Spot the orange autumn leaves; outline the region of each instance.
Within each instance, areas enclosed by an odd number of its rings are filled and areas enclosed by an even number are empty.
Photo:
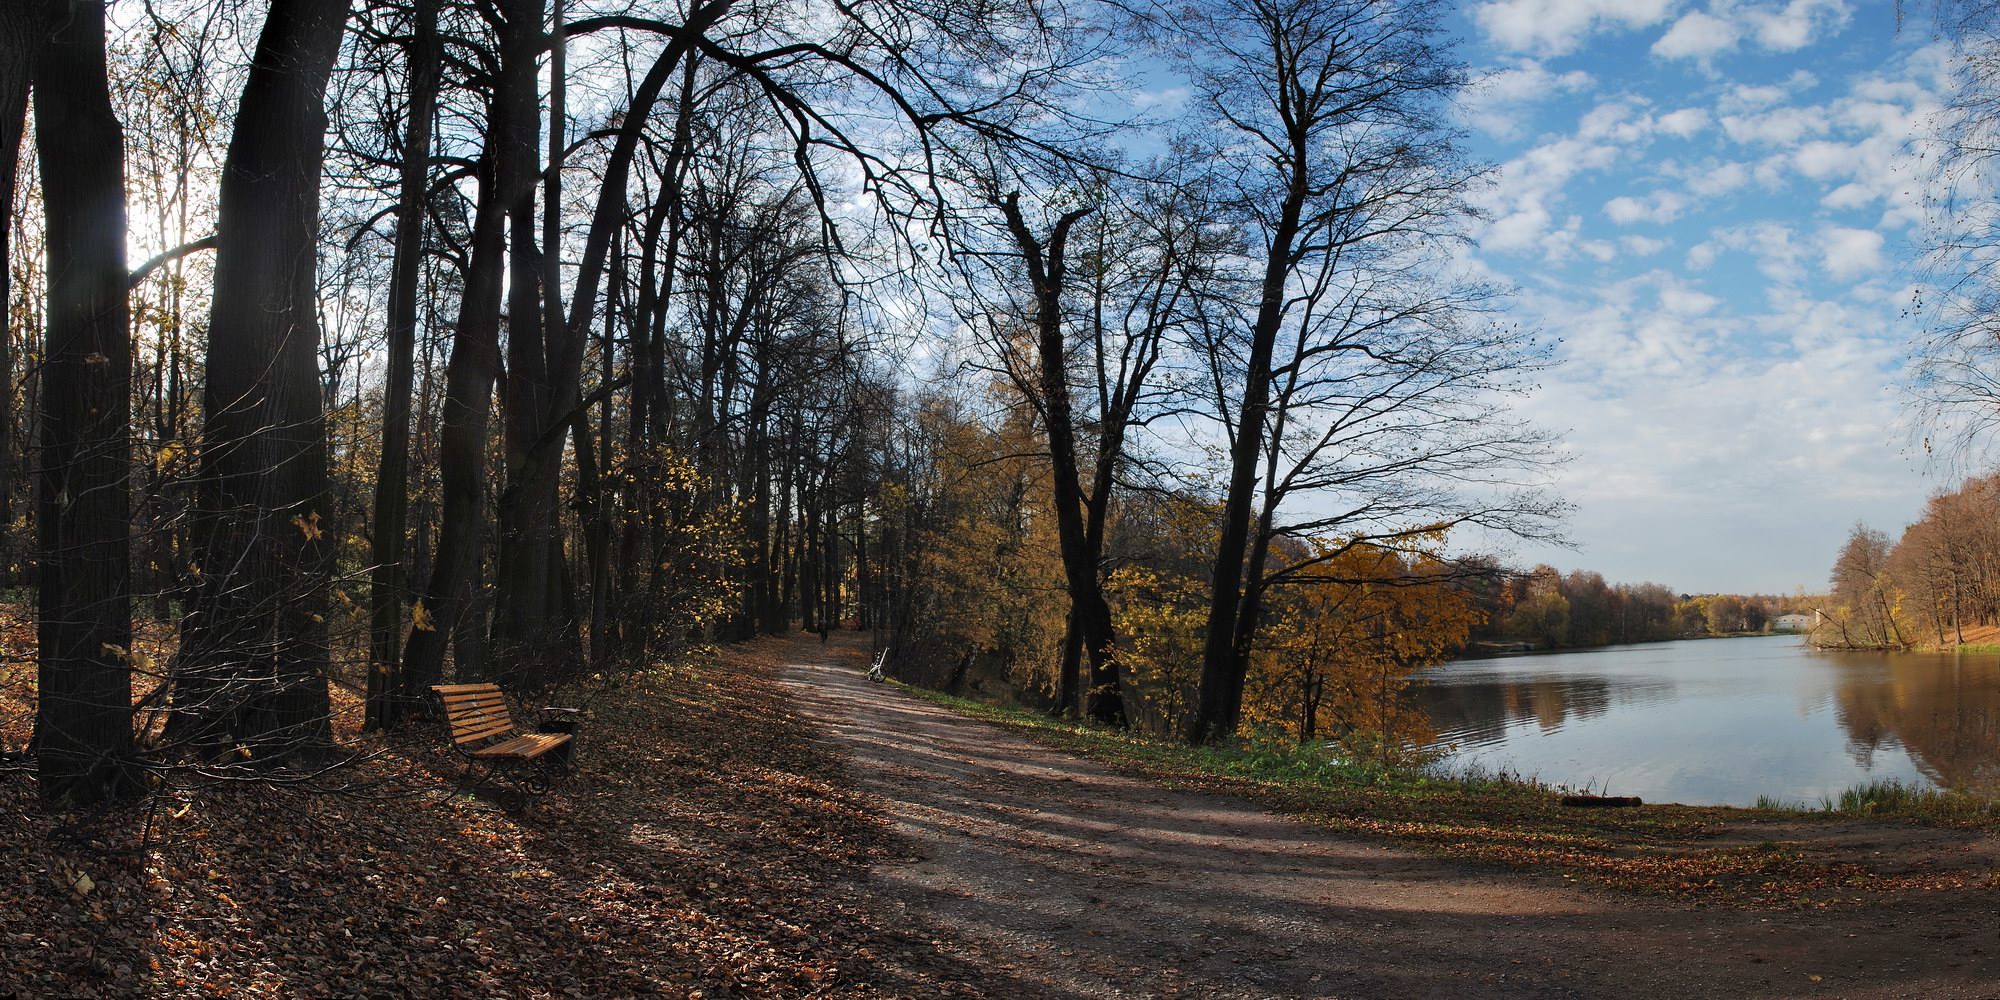
[[[1317,540],[1298,557],[1312,566],[1269,594],[1266,622],[1251,656],[1244,706],[1245,723],[1264,734],[1304,743],[1327,739],[1350,753],[1388,759],[1428,742],[1433,734],[1424,715],[1402,696],[1419,670],[1443,661],[1462,645],[1482,615],[1453,583],[1448,564],[1428,555],[1411,554],[1369,544]],[[1134,568],[1114,573],[1111,583],[1127,675],[1144,694],[1155,724],[1173,727],[1191,703],[1199,675],[1207,588],[1201,579]]]

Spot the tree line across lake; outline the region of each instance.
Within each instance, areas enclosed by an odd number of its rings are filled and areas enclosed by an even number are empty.
[[[1469,635],[1474,645],[1520,643],[1538,649],[1576,648],[1768,632],[1777,628],[1780,616],[1808,612],[1819,600],[1808,595],[1710,594],[1680,594],[1660,583],[1608,584],[1600,573],[1578,570],[1565,574],[1545,563],[1527,571],[1496,575],[1474,588],[1475,602],[1484,619]]]
[[[1966,479],[1957,489],[1938,492],[1929,499],[1920,516],[1894,540],[1882,532],[1857,523],[1837,555],[1829,580],[1832,588],[1822,624],[1814,631],[1813,642],[1824,647],[1882,649],[1943,648],[2000,643],[1994,629],[2000,626],[2000,472]]]

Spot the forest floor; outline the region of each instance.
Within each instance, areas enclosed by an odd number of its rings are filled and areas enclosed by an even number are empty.
[[[791,710],[776,677],[789,644],[770,640],[729,650],[721,661],[654,670],[595,692],[578,744],[577,772],[523,815],[508,812],[486,788],[470,795],[438,724],[411,726],[389,740],[357,736],[359,701],[337,686],[335,734],[371,759],[340,773],[341,792],[243,782],[157,793],[137,805],[83,818],[44,811],[25,772],[0,774],[0,998],[141,997],[928,997],[966,995],[973,968],[938,934],[897,914],[894,921],[841,888],[905,853],[870,797],[852,790],[846,767]],[[0,679],[0,749],[25,746],[29,668]]]
[[[1951,829],[1873,820],[1823,820],[1739,811],[1648,807],[1665,825],[1612,821],[1577,837],[1597,850],[1493,854],[1487,848],[1536,827],[1535,839],[1565,843],[1545,822],[1463,815],[1449,837],[1434,836],[1440,816],[1363,838],[1293,814],[1312,811],[1290,792],[1266,795],[1252,782],[1180,780],[1143,766],[1114,766],[1053,747],[1033,732],[976,719],[863,678],[859,650],[805,647],[786,674],[799,707],[849,759],[857,786],[875,799],[913,860],[879,859],[854,893],[959,942],[982,972],[978,990],[988,996],[1115,997],[1964,997],[2000,997],[2000,926],[1994,922],[1996,843],[1991,827]],[[1646,872],[1715,868],[1715,858],[1756,858],[1764,891],[1732,891],[1728,877],[1668,884]],[[1821,891],[1804,906],[1783,890],[1793,878]]]

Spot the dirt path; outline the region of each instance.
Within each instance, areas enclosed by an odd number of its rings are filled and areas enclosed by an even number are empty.
[[[802,643],[787,674],[801,711],[852,761],[860,788],[876,796],[915,857],[876,869],[874,884],[855,888],[929,926],[943,926],[989,977],[987,995],[1077,997],[1853,997],[2000,998],[2000,893],[1916,898],[1889,908],[1768,913],[1692,909],[1635,897],[1566,887],[1559,878],[1485,869],[1340,837],[1227,797],[1166,789],[1030,743],[1013,733],[870,683],[838,652]]]

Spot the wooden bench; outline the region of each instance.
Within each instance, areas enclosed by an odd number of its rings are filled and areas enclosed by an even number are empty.
[[[522,793],[524,806],[527,798],[547,792],[553,770],[566,769],[573,736],[567,732],[523,732],[517,729],[500,688],[491,683],[437,685],[431,688],[442,704],[454,745],[474,765],[486,765],[488,773],[506,778]],[[575,714],[573,709],[548,709],[551,715]]]

